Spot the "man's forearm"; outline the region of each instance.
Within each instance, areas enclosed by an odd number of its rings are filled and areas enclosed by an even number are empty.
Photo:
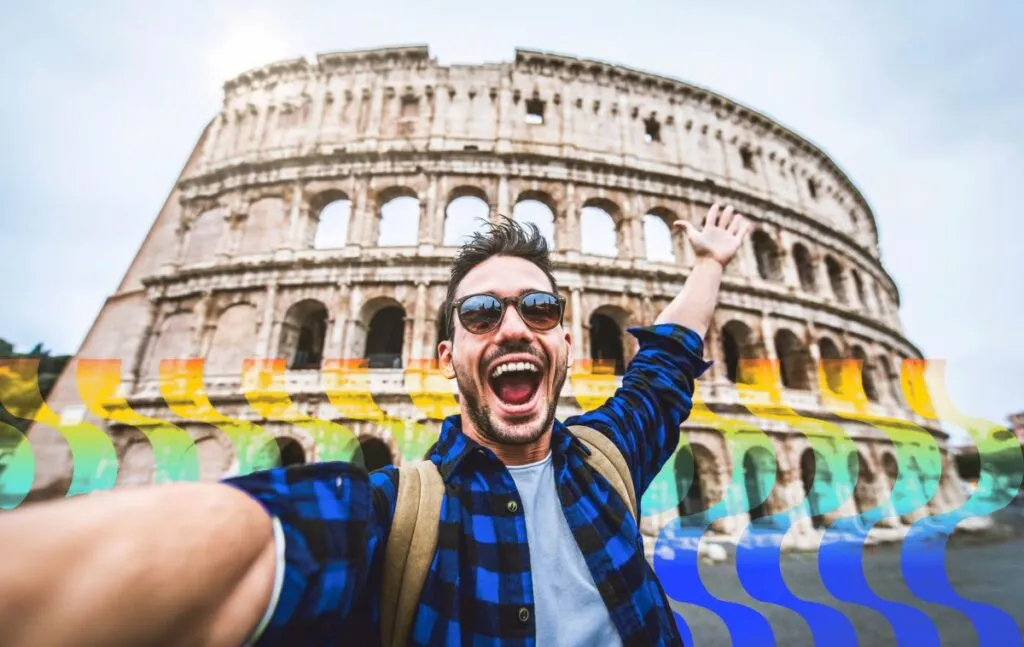
[[[0,514],[0,544],[5,552],[0,564],[0,619],[4,645],[237,645],[243,643],[267,607],[273,583],[274,551],[271,521],[259,504],[234,488],[220,484],[180,483],[78,497]]]
[[[724,268],[718,261],[705,257],[698,260],[680,292],[656,319],[655,324],[672,323],[687,327],[704,337],[708,329],[716,304]]]

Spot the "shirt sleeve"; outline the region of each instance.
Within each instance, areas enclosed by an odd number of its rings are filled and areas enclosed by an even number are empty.
[[[659,324],[654,326],[630,328],[629,332],[639,340],[639,349],[622,378],[622,385],[603,405],[592,411],[568,419],[565,424],[589,426],[607,435],[623,453],[630,468],[638,501],[679,444],[680,424],[691,414],[695,380],[703,374],[712,363],[703,360],[703,341],[700,335],[691,329],[674,324]]]
[[[378,633],[379,584],[383,553],[394,505],[391,473],[375,473],[371,476],[358,466],[341,462],[330,462],[256,472],[223,481],[257,499],[273,520],[278,563],[271,601],[249,644],[262,646],[335,644],[339,635],[373,636]]]

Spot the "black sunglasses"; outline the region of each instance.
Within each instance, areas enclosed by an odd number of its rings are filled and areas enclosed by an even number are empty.
[[[474,334],[484,334],[497,328],[502,322],[507,305],[513,304],[523,321],[533,329],[539,331],[547,331],[562,323],[565,301],[563,297],[545,291],[530,291],[518,297],[501,298],[489,293],[468,295],[454,302],[453,306],[464,328]]]

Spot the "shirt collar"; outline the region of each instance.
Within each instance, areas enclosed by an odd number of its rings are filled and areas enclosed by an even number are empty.
[[[467,457],[473,454],[484,455],[498,460],[492,451],[478,443],[463,432],[461,426],[461,416],[453,415],[443,421],[437,442],[428,459],[436,464],[443,479],[447,482]],[[575,445],[581,452],[588,453],[585,446],[560,420],[554,419],[551,440],[551,451],[553,459],[568,453],[571,447]]]

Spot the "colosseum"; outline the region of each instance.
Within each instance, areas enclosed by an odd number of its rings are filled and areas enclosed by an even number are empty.
[[[461,239],[484,220],[504,215],[537,224],[551,243],[577,357],[558,411],[562,417],[600,400],[636,349],[627,327],[649,323],[680,289],[695,258],[684,235],[669,225],[678,218],[699,223],[714,200],[733,204],[756,225],[727,273],[704,354],[715,363],[698,384],[698,411],[684,426],[686,440],[645,498],[648,535],[678,515],[721,536],[737,536],[749,523],[791,513],[806,536],[833,518],[887,505],[892,530],[963,501],[940,424],[908,401],[906,366],[922,355],[901,332],[898,289],[881,262],[875,219],[866,200],[835,162],[805,138],[749,108],[699,86],[611,64],[520,48],[510,63],[444,66],[418,46],[334,53],[268,64],[225,82],[222,111],[209,122],[122,281],[106,302],[49,402],[61,422],[29,432],[37,460],[34,492],[66,493],[73,472],[66,428],[100,430],[112,443],[92,473],[75,470],[79,488],[149,483],[158,471],[157,432],[187,434],[195,478],[214,479],[268,464],[292,464],[355,455],[370,468],[421,456],[444,415],[458,409],[456,388],[433,372],[449,264]],[[99,357],[120,359],[120,383],[101,397],[83,381]],[[845,358],[858,368],[849,390],[844,370],[828,370],[828,362]],[[894,505],[897,478],[905,496],[926,496],[911,507]],[[853,392],[858,406],[838,408],[837,394]],[[844,493],[834,467],[853,475]],[[192,394],[171,388],[185,383],[202,386]]]

